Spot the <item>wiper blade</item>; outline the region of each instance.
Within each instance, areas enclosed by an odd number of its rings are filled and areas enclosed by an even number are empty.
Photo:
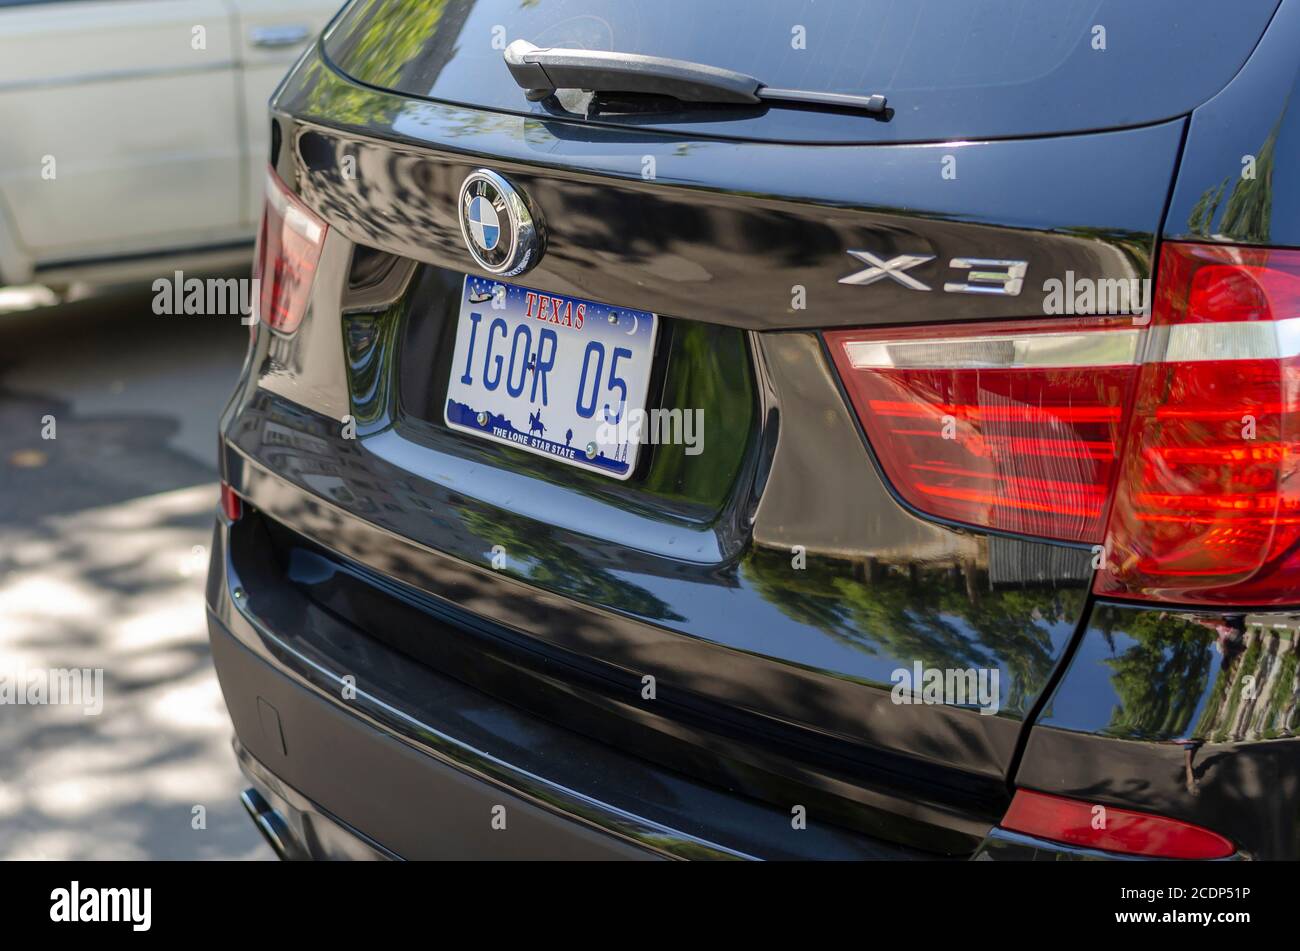
[[[503,53],[510,72],[529,100],[540,101],[554,94],[557,89],[582,89],[600,93],[637,93],[664,96],[686,102],[718,104],[744,104],[781,103],[830,107],[860,111],[875,115],[886,115],[886,99],[882,94],[869,96],[773,88],[749,75],[717,67],[656,56],[567,48],[540,48],[525,40],[514,40]]]

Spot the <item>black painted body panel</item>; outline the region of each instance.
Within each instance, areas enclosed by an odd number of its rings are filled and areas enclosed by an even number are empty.
[[[350,241],[455,270],[475,272],[457,221],[456,196],[464,176],[485,162],[523,189],[546,222],[547,245],[538,265],[525,276],[528,286],[695,320],[762,330],[1030,317],[1043,313],[1043,281],[1073,272],[1076,278],[1149,278],[1151,257],[1183,130],[1183,121],[1084,136],[926,145],[824,147],[691,140],[656,132],[612,130],[410,100],[351,84],[318,61],[308,61],[290,76],[275,103],[284,138],[277,169],[306,202]],[[1023,293],[1013,298],[943,292],[942,284],[965,279],[949,262],[961,256],[1028,261]],[[863,247],[883,256],[932,254],[935,259],[908,272],[934,290],[922,293],[887,280],[863,288],[838,282],[863,266],[846,251]],[[642,178],[647,158],[654,159],[654,179]],[[945,177],[945,157],[951,157],[955,178]],[[345,161],[357,168],[355,179],[344,175]]]
[[[1201,793],[1177,791],[1185,728],[1112,736],[1105,706],[1114,699],[1080,665],[1106,663],[1091,651],[1134,612],[1089,615],[1090,550],[947,524],[909,509],[888,486],[841,391],[817,331],[832,327],[1043,317],[1042,282],[1050,278],[1147,278],[1188,120],[1090,134],[923,145],[776,145],[481,110],[399,96],[348,80],[312,51],[288,76],[272,103],[274,170],[330,226],[304,321],[293,337],[261,330],[222,423],[222,471],[266,530],[265,616],[293,628],[276,598],[301,599],[358,638],[504,705],[786,815],[794,806],[854,834],[938,855],[970,855],[1005,810],[1013,783],[1166,811],[1221,829],[1220,810],[1245,811],[1270,782],[1292,790],[1231,829],[1259,855],[1295,853],[1291,741],[1278,735],[1218,740],[1225,756]],[[666,326],[652,402],[701,407],[717,440],[699,460],[656,445],[630,481],[614,482],[447,429],[438,415],[459,277],[479,272],[463,244],[455,203],[464,176],[479,166],[498,171],[528,195],[547,231],[540,264],[515,281],[543,290],[655,311]],[[999,674],[998,711],[893,702],[893,672],[914,666],[988,669]],[[957,256],[1029,261],[1024,291],[1017,298],[944,292]],[[935,256],[910,272],[933,289],[922,293],[888,280],[864,287],[838,283],[860,267],[848,249]],[[1152,677],[1130,690],[1136,706],[1191,703],[1192,688]],[[236,617],[231,576],[213,574],[208,603],[223,624]],[[1169,611],[1153,639],[1201,636]],[[641,692],[648,675],[659,693],[648,705]],[[254,585],[242,610],[261,611]]]
[[[1193,613],[1103,603],[1094,609],[1085,635],[1032,732],[1016,779],[1020,785],[1106,805],[1119,805],[1181,818],[1222,832],[1258,858],[1300,858],[1300,724],[1300,615],[1289,613]]]
[[[660,0],[649,9],[621,0],[568,0],[560,4],[489,0],[413,3],[406,0],[368,0],[346,6],[323,43],[332,64],[360,83],[412,97],[537,117],[576,112],[589,125],[644,126],[694,137],[726,137],[751,141],[862,143],[945,141],[1056,135],[1149,124],[1185,114],[1220,90],[1247,59],[1279,0],[1234,0],[1228,16],[1221,0],[1064,0],[1031,4],[958,0],[746,0],[742,3]],[[618,96],[528,102],[501,61],[504,44],[517,38],[548,46],[666,57],[740,71],[770,86],[861,95],[885,94],[891,107],[886,120],[827,109],[696,107],[688,110],[674,101],[623,106]]]
[[[1226,88],[1192,115],[1183,157],[1164,232],[1170,238],[1261,245],[1300,247],[1300,134],[1300,3],[1285,0],[1250,61]]]

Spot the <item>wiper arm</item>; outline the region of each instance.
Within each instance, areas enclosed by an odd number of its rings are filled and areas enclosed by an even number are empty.
[[[601,93],[639,93],[664,96],[687,102],[753,104],[776,102],[843,108],[879,115],[886,114],[886,98],[882,95],[867,96],[774,88],[749,75],[717,67],[656,56],[567,48],[540,48],[525,40],[515,40],[504,50],[504,59],[513,77],[531,102],[546,99],[558,89],[583,89]]]

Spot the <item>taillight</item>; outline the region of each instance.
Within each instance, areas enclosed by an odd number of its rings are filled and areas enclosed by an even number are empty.
[[[1009,809],[1000,824],[1002,828],[1079,847],[1156,858],[1183,859],[1218,859],[1230,857],[1236,851],[1233,842],[1210,830],[1175,819],[1089,803],[1018,788]]]
[[[1094,583],[1097,593],[1138,599],[1233,605],[1270,605],[1300,602],[1300,251],[1166,243],[1162,251],[1150,334],[1106,540],[1107,564]]]
[[[1104,542],[1105,563],[1093,587],[1098,594],[1144,600],[1243,606],[1300,603],[1300,251],[1167,242],[1160,253],[1157,286],[1148,327],[1128,318],[828,332],[826,337],[835,363],[884,472],[900,495],[921,512],[981,527],[1075,542]]]
[[[325,222],[298,199],[272,169],[268,167],[264,211],[255,254],[253,277],[260,282],[259,321],[284,334],[291,334],[297,329],[305,313],[315,273],[328,228]]]
[[[1100,542],[1124,428],[1124,414],[1136,376],[1142,332],[1130,318],[1080,320],[1041,320],[954,327],[835,331],[826,333],[831,355],[883,469],[900,496],[922,512],[983,527],[1076,542]]]
[[[220,503],[222,512],[228,521],[237,522],[242,516],[243,505],[242,500],[228,483],[222,482],[220,486]]]

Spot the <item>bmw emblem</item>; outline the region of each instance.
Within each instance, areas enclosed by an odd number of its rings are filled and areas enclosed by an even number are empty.
[[[507,277],[521,273],[536,265],[541,253],[542,230],[523,196],[501,176],[487,169],[478,169],[467,176],[460,189],[459,212],[462,235],[468,249],[479,265],[491,273]]]

